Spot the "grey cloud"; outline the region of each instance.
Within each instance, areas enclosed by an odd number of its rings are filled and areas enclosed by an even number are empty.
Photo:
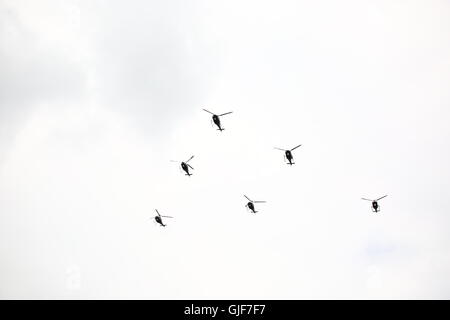
[[[23,22],[15,9],[3,4],[0,11],[0,141],[8,145],[14,138],[16,132],[34,109],[41,104],[48,104],[57,103],[57,108],[64,108],[67,103],[73,103],[81,100],[85,92],[86,84],[86,77],[81,67],[69,59],[55,46],[44,45],[36,32],[28,28]],[[5,151],[3,147],[0,156]]]
[[[126,5],[120,1],[109,1],[105,3],[95,3],[95,10],[86,6],[81,8],[81,18],[89,27],[93,25],[90,41],[94,54],[96,89],[101,102],[133,119],[143,131],[148,133],[152,136],[159,135],[161,131],[168,131],[183,118],[190,113],[198,111],[207,100],[208,94],[216,81],[220,62],[220,56],[205,37],[207,27],[204,23],[201,7],[194,2],[189,6],[183,1],[154,2],[136,1]],[[116,12],[121,12],[119,17]]]

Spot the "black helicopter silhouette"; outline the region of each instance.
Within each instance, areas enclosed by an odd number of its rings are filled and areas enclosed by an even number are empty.
[[[368,199],[366,198],[362,198],[362,200],[371,201],[372,203],[372,211],[377,213],[378,212],[380,211],[380,206],[378,205],[378,201],[388,196],[386,195],[384,196],[379,198],[375,200]]]
[[[193,154],[187,161],[181,162],[181,168],[185,171],[187,176],[191,176],[192,175],[189,171],[189,167],[190,168],[193,170],[195,169],[189,164],[188,163],[194,156]],[[180,163],[178,162],[180,161],[171,160],[169,161],[174,162]]]
[[[287,164],[292,165],[296,163],[292,162],[293,160],[292,151],[296,149],[301,146],[301,144],[289,150],[282,149],[280,148],[276,148],[275,146],[275,149],[280,150],[285,152],[285,158],[286,158],[288,162]]]
[[[166,226],[162,221],[162,217],[167,218],[174,218],[170,216],[166,216],[160,215],[160,214],[157,209],[154,210],[157,212],[157,216],[154,217],[155,221],[159,224],[164,227]]]
[[[250,199],[245,195],[243,196],[249,201],[246,205],[246,207],[254,213],[255,213],[259,212],[255,210],[254,202],[255,203],[265,203],[265,201],[253,201]]]
[[[205,111],[213,115],[212,118],[212,119],[214,123],[217,126],[219,131],[223,131],[225,129],[221,127],[221,125],[220,118],[218,117],[226,115],[233,113],[232,112],[222,113],[224,114],[217,115],[212,112],[209,111],[205,109],[202,109]]]

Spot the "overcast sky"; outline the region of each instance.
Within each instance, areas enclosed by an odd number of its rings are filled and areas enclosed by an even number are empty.
[[[450,89],[450,2],[444,0],[242,1],[114,1],[0,0],[0,298],[117,299],[337,299],[450,298]],[[234,112],[222,118],[225,131],[220,133],[211,125],[211,118],[202,108],[218,113]],[[192,154],[193,177],[186,177],[171,160],[187,160]],[[302,144],[294,153],[296,165],[289,167],[283,161],[283,153],[273,148],[290,148]],[[246,211],[244,194],[255,200],[266,200],[255,215]],[[374,214],[362,197],[375,198],[388,194],[381,202],[381,214]],[[173,216],[165,229],[152,222],[155,207],[163,214]]]

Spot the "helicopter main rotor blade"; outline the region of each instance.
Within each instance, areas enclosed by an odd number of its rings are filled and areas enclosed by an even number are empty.
[[[373,200],[365,198],[360,198],[363,200],[369,201],[373,201]]]
[[[187,164],[187,166],[193,170],[195,169],[191,166],[192,165]]]
[[[381,197],[375,200],[378,201],[388,196],[386,195],[382,197]]]
[[[165,215],[161,216],[161,217],[168,218],[174,218],[171,216],[163,216]]]
[[[301,146],[301,144],[297,146],[290,150],[291,151],[295,150],[296,149]]]
[[[154,210],[157,212],[158,216],[160,216],[161,218],[161,216],[157,209]]]
[[[222,116],[227,115],[232,113],[234,112],[228,112],[226,113],[221,114],[218,116]]]
[[[171,160],[169,161],[172,162],[179,163],[179,161]]]
[[[252,201],[255,203],[266,203],[266,201]]]
[[[245,195],[243,196],[246,198],[251,202],[254,202],[250,199]]]
[[[213,115],[215,115],[215,114],[205,109],[202,109],[205,111]]]
[[[287,151],[285,149],[281,149],[281,148],[274,147],[274,149],[280,150],[283,151]]]
[[[189,160],[186,161],[187,164],[190,160],[192,160],[193,157],[194,159],[194,155],[190,157]]]

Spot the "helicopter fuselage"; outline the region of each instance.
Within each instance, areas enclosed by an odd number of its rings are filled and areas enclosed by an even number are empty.
[[[293,157],[292,154],[290,150],[286,150],[285,153],[286,158],[289,162],[290,166],[291,165],[293,164],[292,159],[293,161]]]
[[[184,162],[181,163],[181,167],[186,173],[186,175],[190,176],[191,174],[189,173],[189,169],[188,165]]]
[[[374,212],[378,212],[379,210],[379,206],[377,201],[372,201],[372,207]]]
[[[162,221],[161,217],[157,216],[155,216],[155,221],[162,226],[165,227],[165,226],[162,222]]]
[[[216,123],[216,126],[220,129],[218,130],[223,131],[222,127],[221,129],[221,124],[220,119],[218,115],[213,115],[212,118],[215,125]]]
[[[254,205],[252,202],[248,202],[247,205],[248,208],[254,213],[256,213]]]

